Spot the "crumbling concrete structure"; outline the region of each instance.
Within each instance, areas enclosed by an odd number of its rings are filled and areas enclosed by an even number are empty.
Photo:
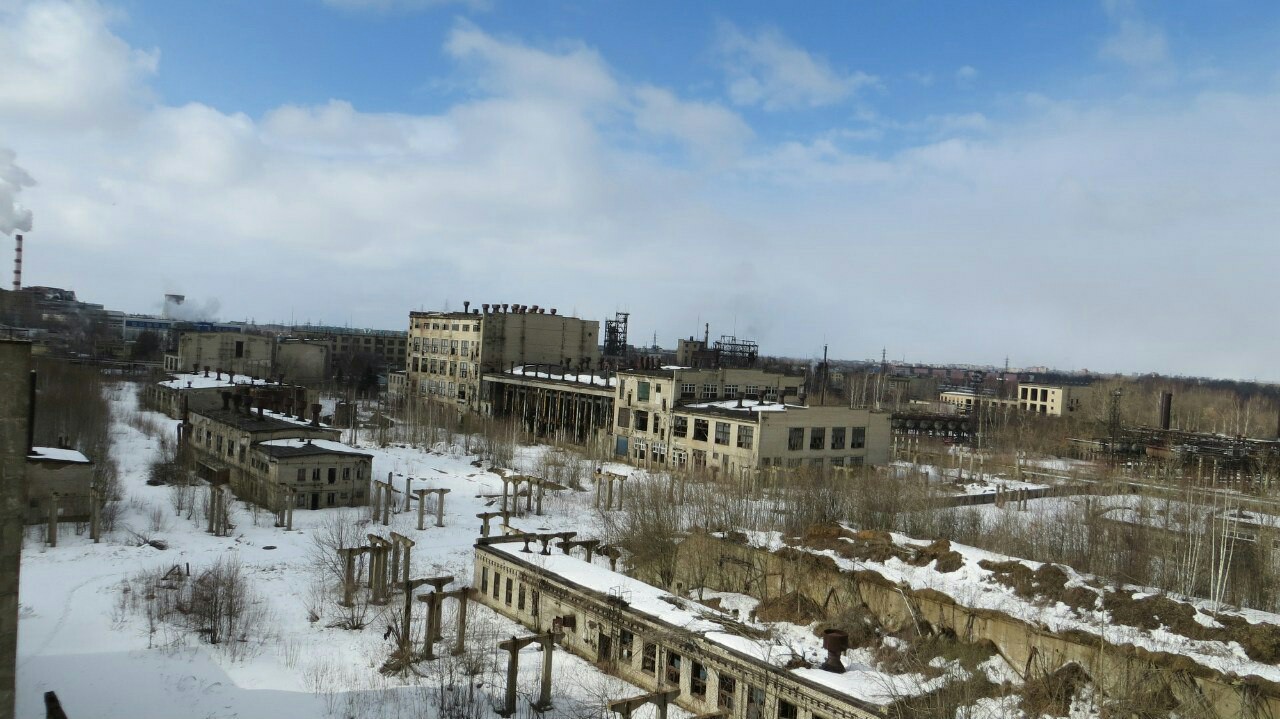
[[[30,343],[5,340],[0,340],[0,719],[12,719],[15,711],[15,684],[20,554],[23,527],[22,516],[25,488],[26,455],[32,444],[32,401],[35,385],[31,374]]]

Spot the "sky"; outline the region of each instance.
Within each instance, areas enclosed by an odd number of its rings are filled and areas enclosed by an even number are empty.
[[[535,304],[600,321],[628,311],[633,345],[709,333],[756,340],[765,354],[833,358],[967,363],[1280,380],[1276,272],[1280,267],[1280,5],[1256,0],[1052,2],[664,2],[489,0],[115,0],[0,0],[0,235],[25,230],[24,283],[72,288],[84,299],[130,312],[159,312],[164,293],[183,293],[222,319],[402,328],[411,309],[460,309],[463,302]]]

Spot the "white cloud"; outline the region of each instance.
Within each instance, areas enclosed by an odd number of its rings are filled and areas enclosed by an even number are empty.
[[[825,106],[845,100],[861,89],[880,84],[876,77],[861,71],[845,73],[832,68],[823,60],[798,47],[775,29],[762,29],[752,37],[730,23],[722,23],[719,29],[718,47],[728,78],[728,93],[733,102],[742,105],[759,105],[768,110],[778,110]]]
[[[30,231],[32,227],[32,213],[18,202],[18,196],[24,188],[34,186],[35,182],[28,173],[16,164],[16,154],[12,151],[0,146],[0,234],[8,234],[18,231]]]
[[[1268,324],[1269,269],[1280,261],[1271,231],[1280,224],[1278,93],[1213,93],[1147,111],[1137,102],[1066,105],[1047,96],[1027,101],[1025,120],[996,122],[974,111],[899,123],[917,143],[892,154],[861,143],[891,124],[866,113],[817,137],[771,142],[727,108],[621,78],[597,52],[578,42],[540,49],[461,24],[445,48],[476,95],[425,115],[370,113],[339,99],[312,106],[282,106],[256,119],[196,103],[175,107],[146,102],[145,73],[89,100],[104,107],[129,107],[133,118],[104,134],[36,119],[24,94],[0,94],[0,135],[40,186],[8,180],[41,218],[26,250],[31,283],[73,287],[85,298],[125,310],[149,310],[168,287],[219,300],[227,316],[402,327],[406,309],[454,302],[534,302],[595,318],[629,307],[635,327],[659,331],[663,342],[688,333],[699,317],[726,332],[734,320],[769,353],[802,354],[826,335],[836,356],[866,356],[885,346],[921,359],[1057,364],[1070,357],[1080,366],[1279,378],[1273,364],[1280,338],[1256,331]],[[133,57],[93,5],[39,5],[78,14],[82,30],[58,39],[72,57],[119,43],[116,59]],[[82,85],[95,78],[32,65],[30,83]],[[948,311],[959,295],[966,299],[963,323]],[[118,77],[119,65],[103,64],[104,79]],[[856,314],[853,325],[830,319]]]
[[[717,162],[723,162],[736,158],[753,133],[747,124],[735,113],[717,104],[680,100],[670,91],[645,84],[635,91],[637,103],[636,124],[643,131],[671,137],[683,143],[694,153]]]
[[[955,77],[958,84],[965,86],[971,83],[977,78],[979,73],[977,69],[969,65],[964,65],[956,70]]]
[[[1099,49],[1099,56],[1105,59],[1116,61],[1137,70],[1148,71],[1165,69],[1171,61],[1166,35],[1161,28],[1146,21],[1132,0],[1103,0],[1103,7],[1114,29],[1113,33],[1104,39]]]
[[[0,103],[9,117],[20,117],[26,121],[84,128],[99,127],[133,114],[150,98],[145,82],[156,70],[159,51],[137,51],[111,33],[107,25],[110,15],[94,3],[43,0],[0,8]]]

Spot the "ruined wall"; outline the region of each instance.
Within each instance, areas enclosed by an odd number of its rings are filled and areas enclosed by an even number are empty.
[[[12,719],[14,713],[20,553],[23,527],[21,516],[25,494],[24,478],[28,438],[29,380],[31,366],[30,343],[0,340],[0,719]]]
[[[1114,645],[1090,634],[1061,634],[993,610],[966,608],[940,592],[899,587],[875,572],[842,572],[830,558],[786,550],[776,553],[730,540],[694,534],[681,544],[676,583],[682,586],[737,592],[764,599],[796,591],[823,607],[830,617],[848,611],[868,611],[890,632],[924,622],[934,628],[947,631],[966,641],[991,640],[1007,661],[1026,677],[1050,673],[1067,662],[1076,662],[1106,691],[1158,677],[1180,698],[1197,691],[1213,706],[1218,716],[1269,719],[1280,716],[1280,688],[1266,681],[1238,680],[1199,666],[1184,657],[1149,652],[1126,645]]]

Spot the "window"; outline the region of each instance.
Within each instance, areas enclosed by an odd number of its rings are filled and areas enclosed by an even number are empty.
[[[650,457],[652,461],[659,463],[665,463],[666,459],[666,446],[665,442],[655,441],[650,444]]]
[[[718,682],[718,706],[731,712],[734,707],[736,688],[736,679],[720,672]]]
[[[634,637],[632,633],[625,629],[620,629],[618,643],[619,648],[618,657],[629,664],[633,655],[633,649]]]
[[[223,441],[222,443],[222,436],[220,435],[216,437],[216,447],[215,451],[218,453],[221,453]]]
[[[633,458],[637,460],[644,460],[646,456],[647,444],[644,440],[636,440],[632,442]]]
[[[461,340],[461,351],[464,356],[469,354],[470,350],[470,340]]]
[[[656,673],[656,667],[657,645],[646,641],[643,645],[642,656],[642,670],[647,672]]]
[[[526,590],[524,584],[521,583],[518,589],[517,609],[522,612],[525,608],[526,598]]]
[[[234,457],[235,453],[235,443],[229,439],[227,443],[227,455],[230,457]]]
[[[638,410],[634,412],[634,429],[639,432],[643,432],[648,431],[648,424],[649,412]]]
[[[708,420],[700,419],[694,419],[693,441],[707,441],[708,437],[708,431],[709,427]]]
[[[488,567],[482,567],[481,582],[481,589],[482,593],[488,593]]]
[[[459,367],[459,378],[468,378],[468,362],[462,362]]]
[[[724,386],[724,396],[731,399],[738,397],[738,385],[734,384],[729,384]]]
[[[791,469],[800,468],[802,459],[798,458],[788,458],[786,461],[786,466]]]
[[[857,457],[849,457],[847,464],[848,466],[853,467],[862,466],[864,463],[864,458],[859,456]]]
[[[630,409],[623,407],[618,409],[618,415],[617,426],[622,429],[628,429],[630,426]]]
[[[737,432],[737,447],[750,450],[753,446],[754,432],[754,427],[747,425],[739,425]]]
[[[855,427],[850,429],[849,442],[849,449],[855,449],[864,448],[865,446],[866,427]]]
[[[701,398],[704,399],[716,399],[717,386],[713,384],[703,384]]]
[[[798,710],[796,705],[779,698],[777,715],[778,719],[798,719]]]
[[[793,451],[797,451],[801,449],[803,444],[804,432],[804,428],[790,428],[788,435],[788,450]]]
[[[492,595],[496,601],[499,597],[501,581],[501,574],[495,571],[494,576],[493,594]]]
[[[243,358],[245,355],[245,349],[243,341],[235,341],[235,358]]]
[[[832,428],[830,449],[837,450],[844,449],[846,438],[846,429],[843,427],[838,427],[836,428]]]
[[[707,690],[708,673],[706,667],[702,664],[696,661],[691,664],[691,678],[690,691],[691,695],[701,698],[705,698]]]
[[[730,429],[730,424],[726,422],[716,422],[715,427],[715,444],[726,445],[729,445]]]
[[[342,480],[345,482],[350,481],[351,477],[351,471],[350,467],[344,467],[342,470]]]
[[[650,396],[650,383],[645,381],[638,382],[637,395],[638,401],[648,401]]]
[[[673,449],[671,453],[672,464],[678,468],[682,468],[686,465],[688,457],[687,452],[682,449]]]
[[[336,483],[337,475],[337,469],[333,467],[329,467],[327,473],[328,483],[332,484]]]
[[[692,465],[696,468],[705,468],[707,463],[706,458],[706,452],[703,450],[695,450],[692,451]]]
[[[681,383],[680,388],[680,399],[694,399],[696,396],[696,383]]]
[[[457,355],[459,347],[459,340],[450,340],[450,355]]]
[[[319,482],[321,478],[320,473],[320,468],[313,468],[311,475],[311,482]]]
[[[845,463],[844,457],[832,457],[830,460],[830,465],[833,467],[843,467]]]
[[[746,385],[745,390],[746,398],[751,399],[758,399],[760,394],[760,389],[758,385]]]
[[[674,652],[668,651],[666,657],[664,678],[667,682],[677,687],[680,686],[682,657],[678,654]]]
[[[328,492],[326,495],[326,502],[327,506],[332,507],[336,505],[336,493],[332,492]]]
[[[1028,399],[1028,387],[1020,387],[1020,400],[1024,400]]]
[[[675,416],[673,424],[673,434],[677,437],[686,437],[688,433],[688,418],[683,416]]]
[[[305,481],[306,472],[305,468],[298,468],[296,474],[296,481],[300,483]]]
[[[810,450],[821,450],[825,449],[825,444],[826,428],[811,428],[810,433]]]

